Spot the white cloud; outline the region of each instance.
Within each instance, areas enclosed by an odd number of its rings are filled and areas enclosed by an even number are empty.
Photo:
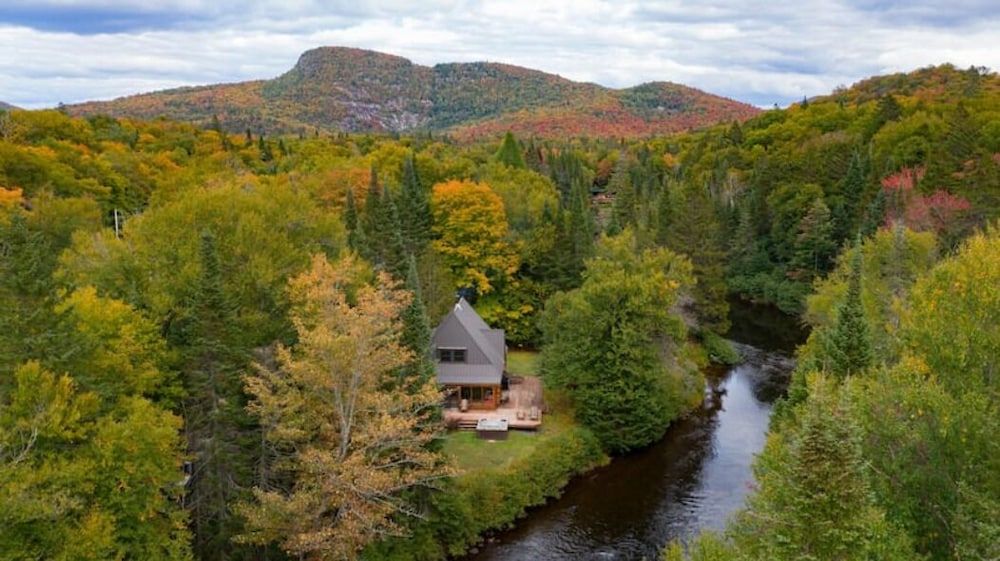
[[[796,4],[725,1],[702,3],[674,0],[650,3],[603,0],[446,0],[422,2],[395,0],[388,2],[297,0],[289,3],[173,0],[156,4],[155,14],[141,0],[50,0],[29,2],[17,0],[0,8],[0,99],[30,108],[112,97],[167,87],[274,77],[291,67],[302,51],[320,45],[347,45],[402,55],[422,64],[478,60],[508,62],[619,88],[654,80],[670,80],[765,106],[825,93],[837,85],[848,84],[872,74],[906,70],[943,62],[1000,67],[1000,20],[989,2],[957,0],[951,3],[912,2],[905,5],[864,0],[832,2],[805,0]],[[33,10],[73,10],[89,20],[86,34],[69,23],[58,29],[32,24]],[[100,33],[104,13],[129,14],[130,28]]]

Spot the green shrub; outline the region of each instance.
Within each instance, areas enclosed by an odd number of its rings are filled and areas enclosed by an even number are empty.
[[[739,352],[734,348],[730,342],[713,332],[704,329],[699,335],[703,346],[711,361],[719,364],[730,365],[734,365],[740,362],[741,358]]]
[[[588,429],[574,427],[564,433],[544,441],[530,454],[501,469],[485,469],[467,473],[450,481],[444,489],[431,496],[427,516],[411,525],[410,535],[402,538],[393,538],[373,545],[365,550],[363,558],[369,561],[438,561],[450,556],[462,555],[481,541],[484,533],[509,527],[531,507],[540,505],[559,495],[571,478],[606,462],[607,458],[598,440]]]

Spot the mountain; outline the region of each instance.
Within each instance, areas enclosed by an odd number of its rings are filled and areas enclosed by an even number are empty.
[[[6,102],[0,101],[0,110],[5,110],[3,111],[12,110],[19,109],[19,108]]]
[[[438,64],[432,67],[417,65],[402,57],[372,51],[340,47],[322,47],[304,52],[292,69],[275,79],[173,89],[110,100],[65,106],[70,113],[84,116],[98,114],[144,118],[167,117],[209,126],[217,116],[222,127],[238,133],[248,129],[265,133],[327,131],[443,131],[465,138],[497,135],[507,130],[542,136],[569,136],[578,135],[635,137],[697,128],[722,121],[744,120],[760,112],[755,107],[677,84],[657,81],[626,89],[613,89],[590,83],[575,82],[553,74],[505,64],[483,62]]]

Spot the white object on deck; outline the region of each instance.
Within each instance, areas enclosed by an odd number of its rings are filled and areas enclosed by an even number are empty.
[[[483,418],[478,421],[476,429],[480,431],[508,431],[508,420],[504,418],[496,419]]]

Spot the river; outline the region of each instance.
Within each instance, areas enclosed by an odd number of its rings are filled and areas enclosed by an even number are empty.
[[[703,408],[672,424],[661,441],[644,450],[620,458],[569,483],[562,497],[532,511],[513,528],[492,538],[466,561],[568,561],[657,559],[661,548],[673,538],[684,538],[704,528],[722,529],[728,517],[742,505],[753,484],[751,465],[754,457],[763,447],[774,400],[784,391],[793,363],[789,356],[803,334],[795,327],[794,320],[770,309],[735,304],[731,315],[734,325],[729,334],[744,358],[740,365],[708,374],[710,387]]]

